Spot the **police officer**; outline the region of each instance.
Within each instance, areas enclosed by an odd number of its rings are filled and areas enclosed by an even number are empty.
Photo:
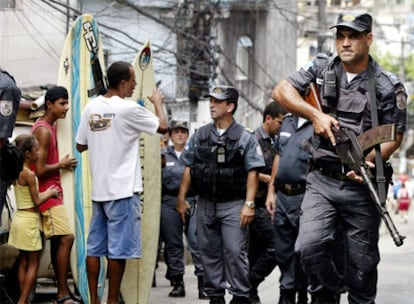
[[[400,146],[406,127],[406,94],[403,84],[393,75],[383,70],[369,54],[369,49],[373,41],[372,26],[372,17],[366,13],[346,12],[339,15],[336,26],[336,44],[337,56],[332,60],[319,56],[310,64],[304,67],[276,86],[272,96],[290,111],[297,115],[305,117],[312,122],[315,134],[312,140],[312,170],[308,174],[296,249],[301,258],[301,262],[310,283],[310,290],[313,295],[313,303],[339,303],[338,296],[333,293],[339,283],[331,278],[337,277],[337,270],[331,256],[327,252],[333,240],[338,222],[343,225],[345,238],[346,258],[345,280],[349,303],[356,304],[375,303],[377,280],[377,266],[379,262],[379,252],[378,245],[380,216],[361,176],[340,163],[334,149],[335,139],[332,128],[346,127],[358,135],[372,127],[371,105],[376,102],[379,124],[395,123],[397,131],[396,141],[381,144],[381,155],[385,161]],[[318,86],[322,101],[323,113],[305,102],[302,97],[310,82],[315,82]],[[370,151],[365,160],[374,161],[375,151]]]
[[[263,120],[261,126],[256,129],[255,133],[262,150],[265,163],[265,167],[259,169],[259,185],[255,200],[255,216],[253,221],[249,228],[249,257],[250,269],[249,278],[251,286],[250,301],[251,304],[260,304],[260,299],[258,295],[258,286],[273,270],[276,265],[275,252],[275,243],[273,223],[270,216],[266,210],[266,199],[268,188],[268,184],[271,178],[272,166],[276,151],[275,146],[276,140],[276,136],[281,126],[286,110],[275,102],[270,102],[265,108],[263,114]]]
[[[3,207],[5,202],[8,183],[8,178],[5,166],[7,164],[3,163],[7,157],[3,154],[6,153],[6,146],[8,143],[8,138],[12,136],[13,129],[15,125],[16,116],[17,114],[21,96],[21,92],[17,86],[13,77],[4,70],[0,69],[0,174],[0,216],[2,213]],[[1,225],[1,218],[0,223]]]
[[[306,119],[288,114],[285,118],[281,127],[277,143],[277,154],[274,160],[272,175],[272,183],[269,189],[268,198],[266,202],[266,206],[268,210],[274,217],[275,241],[276,244],[275,251],[276,260],[281,273],[279,282],[280,288],[280,293],[279,304],[307,304],[307,281],[296,255],[294,248],[299,229],[299,220],[302,202],[305,191],[306,183],[306,175],[308,170],[310,155],[303,143],[308,140],[312,136],[313,132],[312,124]],[[275,206],[275,191],[277,194],[277,201]],[[298,298],[296,303],[296,294],[298,294]]]
[[[17,86],[13,77],[4,70],[0,69],[0,226],[1,224],[1,217],[4,205],[6,201],[6,197],[9,180],[10,179],[9,172],[10,168],[6,168],[9,161],[7,155],[9,153],[7,149],[8,140],[12,135],[21,96],[21,92]],[[4,275],[0,273],[0,299],[5,290],[3,287]],[[4,298],[8,297],[7,292],[4,297]]]
[[[230,303],[249,303],[250,286],[248,277],[249,273],[249,265],[247,251],[247,245],[248,225],[253,221],[255,210],[254,202],[258,183],[258,177],[257,168],[264,166],[263,156],[255,136],[235,121],[233,115],[237,108],[238,96],[238,91],[234,87],[218,85],[205,97],[210,97],[210,112],[213,122],[203,126],[191,137],[182,155],[186,165],[180,187],[177,203],[177,209],[184,222],[186,213],[191,206],[184,200],[191,184],[199,195],[197,213],[197,238],[205,273],[205,290],[210,299],[210,304],[218,304],[225,303],[224,297],[228,282],[233,297]]]
[[[185,229],[180,217],[176,209],[177,197],[181,179],[185,166],[181,156],[183,150],[189,136],[189,130],[187,122],[174,120],[170,123],[169,134],[172,145],[166,147],[163,152],[162,185],[161,231],[161,235],[162,239],[165,243],[164,254],[167,267],[167,273],[166,277],[169,278],[174,288],[169,294],[170,297],[185,297],[185,288],[183,278],[185,269],[184,262],[184,254],[183,233],[185,230],[195,269],[195,273],[198,279],[199,298],[205,300],[206,296],[203,289],[203,278],[204,272],[199,253],[195,231],[196,229],[196,222],[194,214],[196,207],[196,197],[189,192],[186,198],[191,207],[191,211],[188,215]]]

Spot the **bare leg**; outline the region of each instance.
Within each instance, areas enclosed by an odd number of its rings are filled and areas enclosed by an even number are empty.
[[[70,235],[55,236],[51,238],[51,249],[52,263],[55,271],[57,282],[58,292],[57,297],[61,298],[69,295],[69,289],[67,281],[67,276],[69,271],[70,255],[74,239],[74,237],[71,233]]]
[[[100,302],[98,295],[98,280],[100,268],[100,261],[98,257],[87,256],[87,262],[86,260],[87,268],[87,273],[88,281],[90,296],[90,304],[99,304]]]
[[[25,265],[25,274],[23,282],[23,286],[20,284],[20,296],[17,304],[23,304],[28,303],[30,294],[34,287],[35,286],[38,269],[39,267],[40,251],[36,252],[26,252],[22,253],[24,256],[22,260]],[[20,268],[19,270],[19,278],[20,276]],[[20,282],[20,277],[19,280]]]
[[[107,304],[118,304],[118,300],[120,289],[120,287],[123,275],[125,268],[125,259],[108,259],[108,276],[109,280],[108,299]]]
[[[27,265],[28,263],[25,252],[24,251],[20,251],[19,253],[18,260],[17,275],[19,287],[19,291],[21,292],[23,290],[24,286],[24,281],[26,273]]]

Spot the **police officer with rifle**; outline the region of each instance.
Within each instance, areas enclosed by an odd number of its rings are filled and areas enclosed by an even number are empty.
[[[338,278],[338,272],[332,257],[329,253],[338,225],[344,229],[346,262],[345,280],[348,302],[352,304],[362,304],[375,303],[377,283],[377,266],[380,260],[378,247],[380,216],[370,190],[361,172],[338,156],[336,130],[346,129],[357,137],[373,127],[388,124],[395,124],[396,136],[393,140],[376,145],[375,149],[368,149],[364,154],[364,160],[377,170],[375,180],[379,197],[384,197],[386,184],[383,164],[401,144],[406,127],[406,95],[404,86],[397,77],[382,69],[379,65],[369,54],[369,49],[373,42],[372,18],[368,13],[344,12],[339,15],[337,22],[332,28],[336,28],[336,44],[337,56],[330,58],[320,54],[309,64],[278,83],[273,92],[273,97],[294,114],[305,117],[313,123],[314,135],[309,146],[312,157],[311,169],[307,176],[307,182],[300,221],[299,235],[296,244],[296,251],[300,256],[302,265],[310,284],[312,303],[339,303],[339,297],[335,292],[335,285]],[[323,113],[305,102],[303,96],[310,83],[316,83],[321,97],[321,108]]]

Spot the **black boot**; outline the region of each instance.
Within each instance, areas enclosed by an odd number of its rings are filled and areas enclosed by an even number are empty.
[[[312,294],[312,300],[311,304],[339,304],[340,302],[340,294],[336,294],[324,292],[318,292],[320,293]]]
[[[287,289],[281,289],[280,292],[280,296],[278,304],[295,304],[295,294],[296,296],[295,290]]]
[[[152,284],[152,287],[156,287],[157,286],[156,281],[156,273],[154,272]]]
[[[169,297],[185,297],[185,290],[183,278],[183,275],[176,275],[178,276],[173,276],[171,279],[172,285],[174,286],[173,290],[169,293]]]
[[[225,304],[225,300],[223,296],[213,296],[209,298],[211,299],[210,300],[209,303],[212,304]]]
[[[308,303],[308,299],[307,290],[299,290],[298,293],[297,304],[306,304]]]
[[[232,301],[231,299],[230,304],[250,304],[250,302],[249,297],[237,296],[233,296]]]
[[[258,295],[258,291],[257,288],[252,287],[250,291],[250,297],[249,295],[250,303],[251,304],[261,304],[261,303],[260,299]]]
[[[197,276],[198,280],[198,298],[203,300],[210,299],[204,290],[203,281],[203,276]]]

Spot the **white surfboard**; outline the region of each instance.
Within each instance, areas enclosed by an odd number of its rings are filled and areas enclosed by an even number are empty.
[[[74,228],[75,241],[71,255],[71,270],[76,285],[85,303],[89,303],[89,295],[86,270],[86,243],[92,209],[91,194],[91,185],[87,153],[77,153],[75,138],[81,115],[88,100],[99,92],[93,90],[97,85],[93,77],[92,63],[101,65],[101,70],[105,72],[102,44],[97,24],[91,15],[84,14],[76,19],[66,37],[60,61],[58,79],[58,84],[67,88],[69,93],[69,110],[65,119],[58,120],[58,145],[60,158],[67,154],[77,157],[78,165],[73,172],[63,170],[61,174],[64,199],[64,203],[67,208],[71,223]],[[100,285],[99,295],[103,294],[105,278],[105,264],[102,258],[101,264]]]

